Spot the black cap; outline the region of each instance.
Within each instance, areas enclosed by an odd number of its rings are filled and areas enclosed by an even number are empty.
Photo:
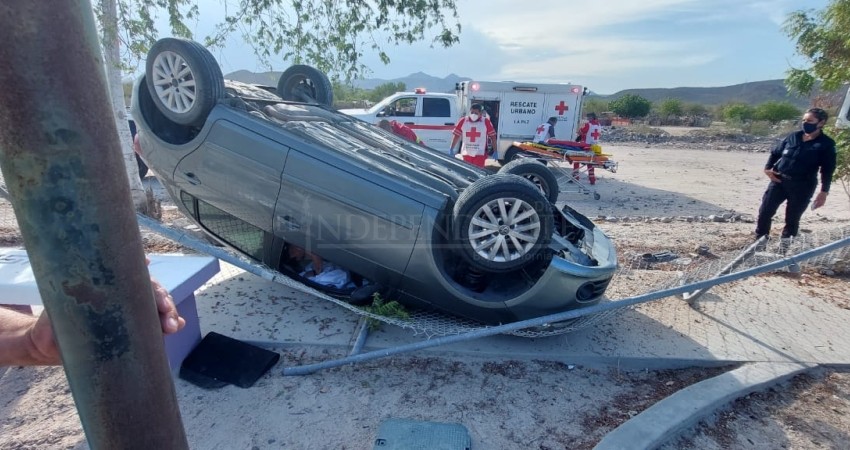
[[[470,110],[476,109],[477,110],[482,111],[483,109],[482,105],[477,103],[471,105]]]

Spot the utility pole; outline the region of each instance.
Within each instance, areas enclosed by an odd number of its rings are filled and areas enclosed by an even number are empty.
[[[43,302],[53,324],[68,381],[91,449],[188,449],[163,344],[161,328],[154,301],[105,80],[101,53],[91,6],[88,0],[46,1],[10,0],[0,3],[0,151],[0,163]]]

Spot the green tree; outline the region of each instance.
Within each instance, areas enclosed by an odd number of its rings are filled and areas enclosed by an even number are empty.
[[[594,113],[599,117],[601,113],[609,111],[609,106],[607,102],[599,98],[591,97],[585,99],[582,103],[582,114],[583,116],[589,113]]]
[[[648,100],[636,94],[627,94],[617,99],[609,102],[609,108],[619,116],[629,118],[638,118],[645,117],[650,111],[652,107],[652,103]]]
[[[238,0],[233,3],[220,0],[225,9],[224,19],[215,26],[215,33],[202,39],[208,47],[221,46],[235,34],[248,43],[259,60],[268,67],[271,58],[313,65],[329,74],[332,79],[343,78],[347,80],[358,77],[368,69],[360,61],[366,50],[376,51],[384,64],[390,63],[383,47],[429,39],[432,44],[447,47],[457,43],[460,31],[455,0],[418,0],[414,2],[387,0],[337,2],[324,0]],[[159,30],[154,26],[158,14],[167,14],[171,35],[194,39],[186,21],[198,19],[201,11],[198,0],[99,0],[92,5],[101,32],[103,51],[117,129],[121,138],[130,187],[137,211],[146,210],[145,197],[135,164],[135,156],[129,144],[129,131],[122,92],[121,70],[132,72],[158,38]]]
[[[674,117],[682,116],[684,112],[683,104],[681,100],[676,98],[667,98],[660,103],[658,107],[658,111],[663,117],[667,117],[676,116]]]
[[[403,92],[407,89],[405,83],[401,82],[396,83],[388,82],[377,86],[368,94],[368,99],[374,102],[377,102],[397,92]]]
[[[354,86],[350,83],[348,83],[338,80],[333,80],[331,81],[334,94],[334,108],[345,108],[360,107],[364,106],[364,100],[367,100],[368,94],[366,90]]]
[[[821,88],[826,91],[834,91],[850,80],[850,40],[847,35],[850,28],[850,0],[832,0],[823,10],[801,10],[790,14],[785,23],[785,31],[789,37],[796,41],[796,52],[807,60],[808,67],[790,69],[787,73],[786,83],[792,90],[806,94],[810,93],[818,80],[822,83]],[[826,130],[836,141],[838,154],[836,171],[833,178],[839,181],[850,198],[850,130],[837,130],[831,126]]]
[[[711,115],[710,114],[709,108],[702,104],[698,103],[685,103],[683,106],[684,115],[685,114],[692,117],[698,117]]]
[[[755,116],[755,108],[747,104],[741,103],[730,103],[721,107],[721,114],[724,120],[734,122],[745,122],[753,120]]]
[[[391,62],[383,48],[391,46],[429,40],[432,45],[448,47],[458,42],[460,30],[455,0],[428,0],[406,1],[387,0],[361,1],[291,0],[238,0],[234,2],[219,1],[225,8],[224,18],[216,25],[214,34],[196,39],[185,22],[197,19],[204,8],[213,9],[198,0],[117,0],[118,9],[116,29],[123,44],[124,61],[132,68],[158,38],[155,22],[159,13],[168,16],[171,35],[199,40],[209,47],[221,47],[231,37],[239,37],[249,45],[260,62],[269,67],[271,59],[313,65],[335,77],[356,78],[368,70],[360,60],[366,51],[375,51],[384,64]],[[96,4],[95,11],[102,26],[109,27],[110,22],[104,20],[104,8]]]
[[[802,114],[799,108],[786,101],[781,102],[773,101],[769,101],[764,103],[760,104],[755,107],[755,111],[754,118],[757,120],[763,120],[774,123],[784,120],[798,119]]]

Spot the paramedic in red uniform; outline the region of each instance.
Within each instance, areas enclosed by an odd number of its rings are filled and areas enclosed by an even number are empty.
[[[382,120],[377,123],[379,127],[385,130],[393,133],[409,141],[417,144],[424,145],[412,129],[394,120],[391,121],[387,120]]]
[[[489,119],[482,115],[482,107],[478,104],[473,104],[468,115],[460,119],[453,130],[453,136],[451,146],[449,151],[450,155],[455,155],[454,150],[459,140],[462,140],[461,153],[463,156],[464,161],[482,168],[485,166],[486,157],[486,146],[488,137],[492,142],[495,149],[496,143],[496,132]]]
[[[587,121],[580,130],[577,141],[592,145],[597,144],[601,135],[601,127],[595,113],[587,113]],[[594,167],[593,165],[587,165],[589,184],[594,185],[596,181]],[[579,176],[580,163],[574,162],[573,178],[577,180]]]

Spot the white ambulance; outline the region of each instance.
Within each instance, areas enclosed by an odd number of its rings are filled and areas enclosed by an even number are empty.
[[[534,138],[537,128],[551,117],[559,119],[554,129],[556,138],[563,140],[572,140],[577,136],[582,99],[585,91],[582,86],[570,84],[543,84],[508,82],[491,82],[465,81],[457,85],[456,93],[459,101],[461,115],[466,114],[470,105],[477,103],[484,107],[497,131],[498,141],[497,151],[499,161],[512,160],[517,150],[510,147],[514,141],[529,141]]]
[[[481,104],[489,116],[498,136],[497,152],[499,161],[512,160],[517,150],[510,145],[515,141],[529,141],[533,139],[537,128],[551,117],[556,117],[555,133],[557,139],[572,140],[577,135],[582,100],[585,90],[582,86],[571,84],[537,84],[533,83],[467,81],[457,84],[455,94],[430,93],[422,89],[394,94],[384,99],[369,109],[346,109],[340,111],[374,124],[383,119],[395,120],[410,127],[425,144],[435,149],[448,151],[452,138],[451,134],[457,120],[468,112],[470,106],[476,103]]]

